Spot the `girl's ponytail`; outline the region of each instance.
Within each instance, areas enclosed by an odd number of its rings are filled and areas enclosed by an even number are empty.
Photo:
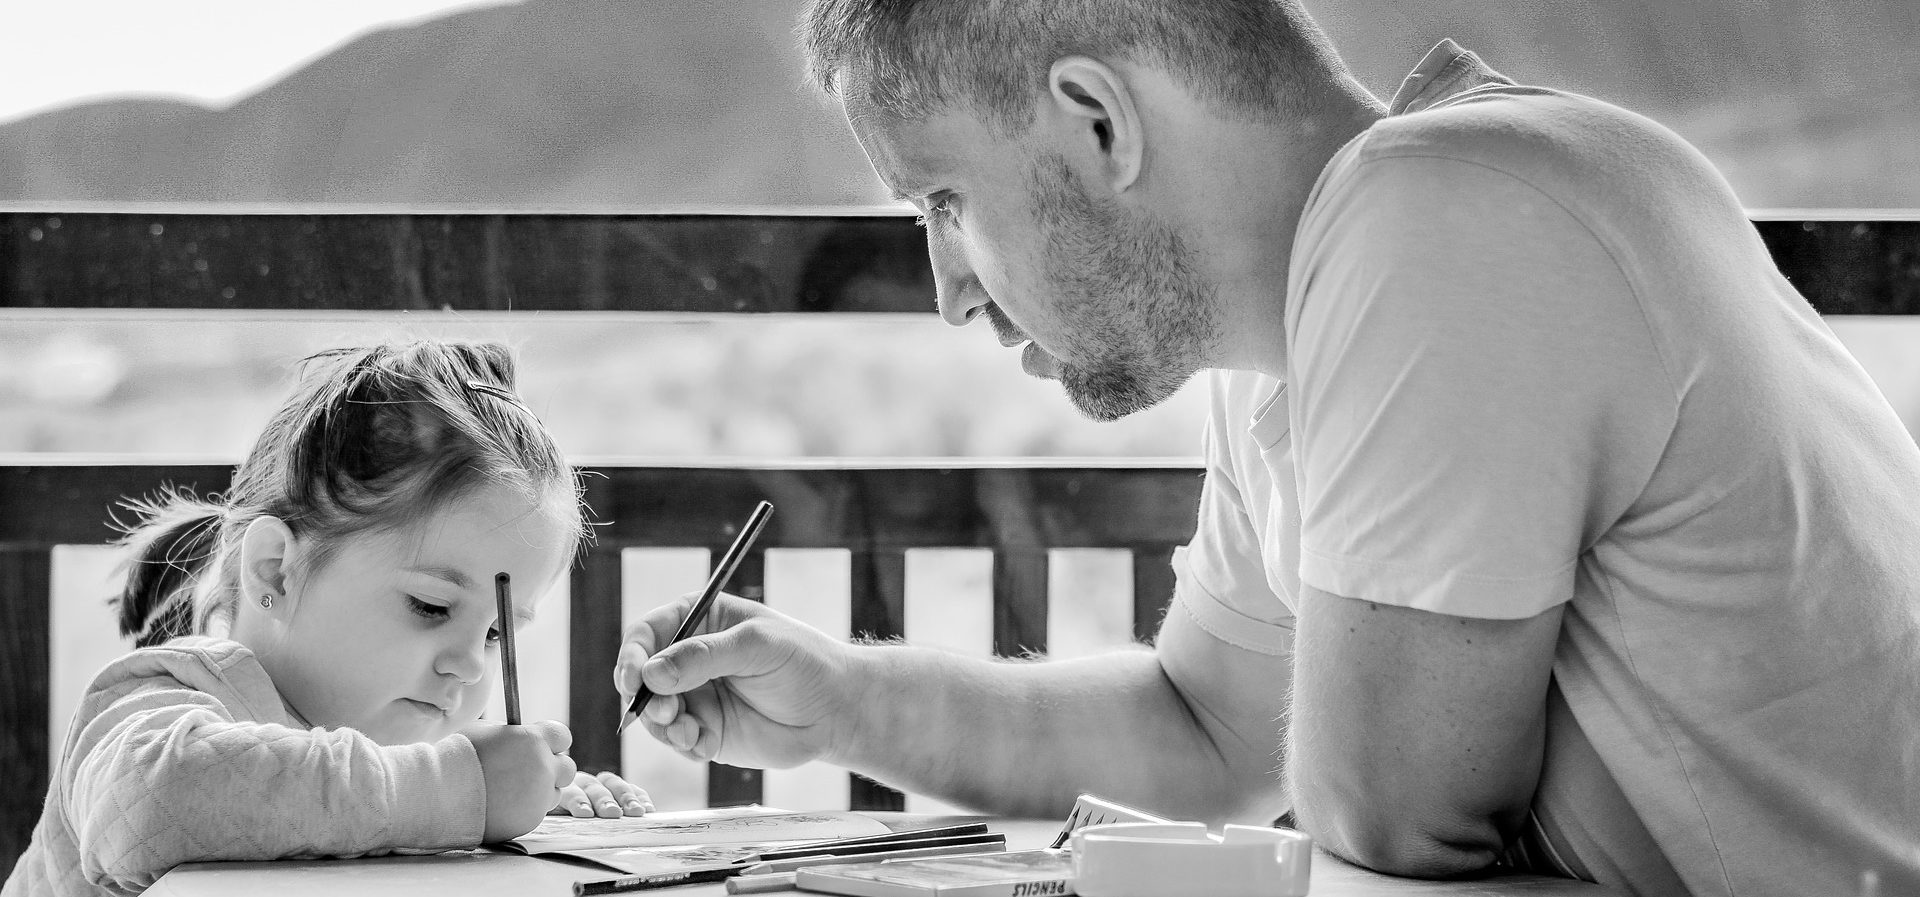
[[[120,635],[135,637],[136,648],[157,645],[177,636],[193,634],[199,629],[194,599],[199,574],[210,565],[219,545],[221,523],[226,509],[222,505],[170,488],[151,498],[130,500],[123,505],[140,517],[138,522],[124,528],[126,535],[120,543],[130,551],[124,588],[111,602],[117,606]]]

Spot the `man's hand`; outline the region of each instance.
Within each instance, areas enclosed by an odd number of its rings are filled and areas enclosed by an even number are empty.
[[[643,679],[654,696],[642,710],[639,721],[656,738],[690,759],[718,761],[745,767],[787,768],[834,753],[841,708],[856,706],[860,686],[849,671],[850,651],[847,645],[757,603],[722,594],[709,611],[703,633],[663,649],[696,596],[690,595],[657,609],[627,631],[613,675],[625,709]]]
[[[534,829],[550,808],[556,804],[561,789],[575,782],[576,765],[565,753],[571,742],[570,730],[556,721],[543,721],[517,726],[481,721],[460,730],[474,746],[481,766],[486,790],[486,820],[483,843],[494,843],[511,839]]]

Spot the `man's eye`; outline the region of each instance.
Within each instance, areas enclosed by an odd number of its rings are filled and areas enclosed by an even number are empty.
[[[438,620],[446,618],[450,612],[448,607],[423,601],[413,596],[407,596],[408,607],[415,614],[425,618]]]
[[[916,217],[916,224],[924,228],[937,221],[947,223],[957,223],[957,209],[954,204],[956,198],[951,194],[937,194],[929,198],[925,214]]]

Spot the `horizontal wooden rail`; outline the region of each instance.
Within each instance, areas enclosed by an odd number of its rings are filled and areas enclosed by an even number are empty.
[[[908,216],[879,215],[235,214],[61,212],[60,210],[0,212],[0,308],[347,310],[794,312],[811,311],[928,312],[933,293],[923,234]],[[1806,217],[1757,219],[1753,224],[1788,277],[1823,314],[1912,314],[1920,311],[1920,220]]]
[[[614,735],[619,703],[610,678],[622,630],[641,611],[698,585],[709,559],[717,559],[755,501],[770,500],[779,510],[731,582],[730,590],[806,617],[819,602],[813,591],[837,592],[840,610],[826,612],[849,638],[889,639],[911,634],[916,615],[929,620],[927,604],[972,604],[950,609],[978,623],[979,640],[961,649],[1008,656],[1049,651],[1060,613],[1080,613],[1050,587],[1050,570],[1096,548],[1110,570],[1117,557],[1121,619],[1108,644],[1149,639],[1173,590],[1173,553],[1191,537],[1201,480],[1198,466],[971,466],[846,468],[812,465],[761,468],[593,466],[583,472],[597,538],[571,573],[563,629],[550,634],[548,657],[559,657],[557,692],[575,736],[572,753],[582,768],[636,770],[636,752],[653,746],[635,729],[624,743]],[[106,562],[116,502],[169,486],[216,494],[228,485],[232,469],[224,465],[0,465],[0,767],[17,772],[0,799],[0,869],[23,849],[45,792],[52,739],[89,671],[120,650],[104,612],[104,588],[58,588],[58,553],[78,549]],[[704,803],[717,806],[764,800],[768,788],[760,772],[713,765],[706,770]],[[897,809],[907,805],[902,795],[840,771],[827,771],[852,809]],[[55,695],[51,643],[84,643],[83,670],[69,670]],[[944,570],[977,570],[981,589],[956,591]]]

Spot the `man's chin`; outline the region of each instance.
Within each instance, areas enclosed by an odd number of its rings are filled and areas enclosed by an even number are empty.
[[[1057,377],[1072,405],[1084,416],[1096,422],[1112,422],[1160,404],[1179,390],[1190,377],[1176,380],[1150,381],[1132,377],[1097,377],[1063,365]]]
[[[1112,422],[1151,407],[1164,400],[1165,396],[1146,397],[1130,394],[1116,394],[1108,392],[1092,392],[1066,387],[1067,398],[1079,413],[1096,422]]]

